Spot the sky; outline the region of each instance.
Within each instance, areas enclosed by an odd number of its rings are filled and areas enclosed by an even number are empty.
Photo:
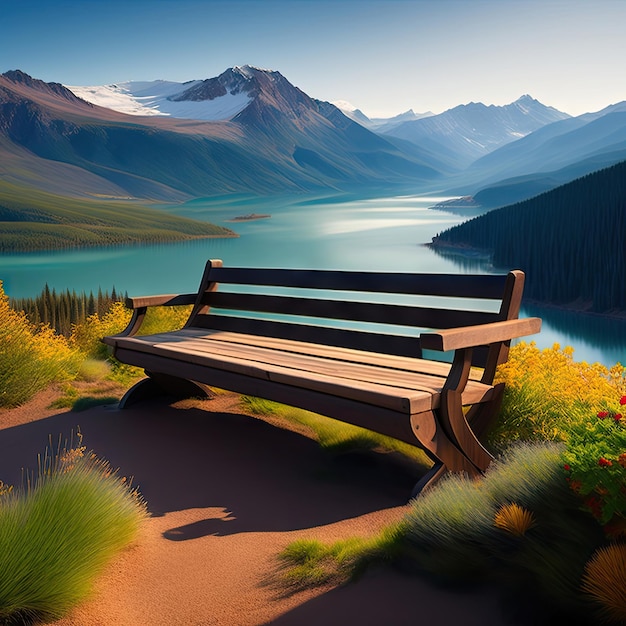
[[[314,99],[349,102],[370,117],[390,117],[408,110],[437,113],[470,101],[504,106],[525,94],[574,116],[626,100],[626,0],[0,0],[0,73],[17,68],[38,79],[70,85],[99,85],[132,80],[163,80],[180,81],[211,78],[236,65],[249,65],[276,70]]]

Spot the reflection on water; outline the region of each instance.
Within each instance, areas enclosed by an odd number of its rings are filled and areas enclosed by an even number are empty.
[[[536,342],[539,347],[550,347],[557,342],[561,347],[570,346],[574,347],[574,359],[578,361],[600,362],[609,367],[616,363],[626,364],[626,318],[617,318],[583,313],[551,306],[545,306],[523,302],[522,315],[542,318],[542,331],[537,335],[523,339]],[[479,252],[439,248],[432,248],[435,254],[450,261],[465,272],[496,273],[501,270],[492,266],[489,256]]]
[[[600,361],[609,366],[617,362],[626,365],[626,318],[614,318],[590,314],[586,314],[552,307],[525,303],[524,308],[525,315],[541,317],[545,323],[560,334],[565,340],[558,340],[563,345],[570,345],[575,347],[575,360]],[[581,353],[587,355],[582,358]]]

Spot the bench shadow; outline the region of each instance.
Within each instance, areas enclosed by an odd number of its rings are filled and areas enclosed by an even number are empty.
[[[150,514],[157,516],[188,509],[217,509],[217,513],[208,511],[206,519],[167,530],[163,535],[170,540],[181,541],[209,535],[221,536],[254,531],[289,531],[330,524],[374,511],[406,504],[416,476],[384,455],[373,453],[332,458],[311,439],[243,414],[211,411],[210,400],[205,408],[181,408],[161,399],[144,402],[122,411],[115,405],[94,408],[81,412],[66,412],[28,423],[0,430],[0,479],[9,484],[20,484],[23,470],[37,468],[37,455],[43,453],[48,442],[69,439],[79,426],[87,447],[120,471],[121,476],[130,477],[147,501]]]

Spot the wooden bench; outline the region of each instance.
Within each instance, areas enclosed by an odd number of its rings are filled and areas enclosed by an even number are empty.
[[[493,385],[496,366],[506,361],[511,339],[537,333],[542,323],[539,318],[518,319],[525,275],[519,269],[504,275],[454,275],[224,267],[220,260],[210,260],[206,267],[197,293],[128,298],[135,315],[122,334],[103,338],[119,361],[144,368],[148,377],[129,390],[120,403],[121,409],[148,395],[164,392],[192,396],[206,391],[209,386],[272,400],[338,419],[421,447],[434,462],[432,469],[416,486],[414,494],[448,471],[478,475],[486,469],[493,457],[479,440],[499,407],[504,385]],[[146,336],[136,335],[149,306],[193,305],[188,321],[181,330]],[[452,298],[446,307],[433,305],[433,299]],[[491,310],[477,310],[477,305],[491,300]],[[444,363],[433,359],[444,356]]]

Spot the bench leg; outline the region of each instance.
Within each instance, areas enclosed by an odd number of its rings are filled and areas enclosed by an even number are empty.
[[[163,396],[172,396],[179,399],[194,397],[210,397],[213,395],[207,385],[163,374],[146,372],[148,378],[143,379],[137,383],[126,392],[120,401],[118,407],[124,409],[143,400]]]
[[[461,397],[461,393],[453,390],[447,390],[442,393],[439,413],[443,423],[451,429],[453,438],[462,452],[481,472],[485,471],[493,459],[493,457],[484,447],[477,437],[469,423],[463,411],[463,407]]]
[[[492,398],[488,403],[475,404],[468,412],[466,416],[466,420],[470,425],[473,432],[480,438],[487,430],[500,409],[503,399],[505,386],[504,382],[494,386]]]
[[[449,471],[445,464],[439,461],[436,461],[432,468],[415,484],[411,493],[410,499],[417,497],[421,492],[432,486],[444,475]]]
[[[438,479],[448,472],[463,473],[471,477],[477,477],[481,475],[480,471],[452,441],[437,420],[433,412],[428,412],[411,416],[411,426],[422,447],[435,462],[430,471],[415,485],[411,497],[417,496],[420,492],[434,485]]]

